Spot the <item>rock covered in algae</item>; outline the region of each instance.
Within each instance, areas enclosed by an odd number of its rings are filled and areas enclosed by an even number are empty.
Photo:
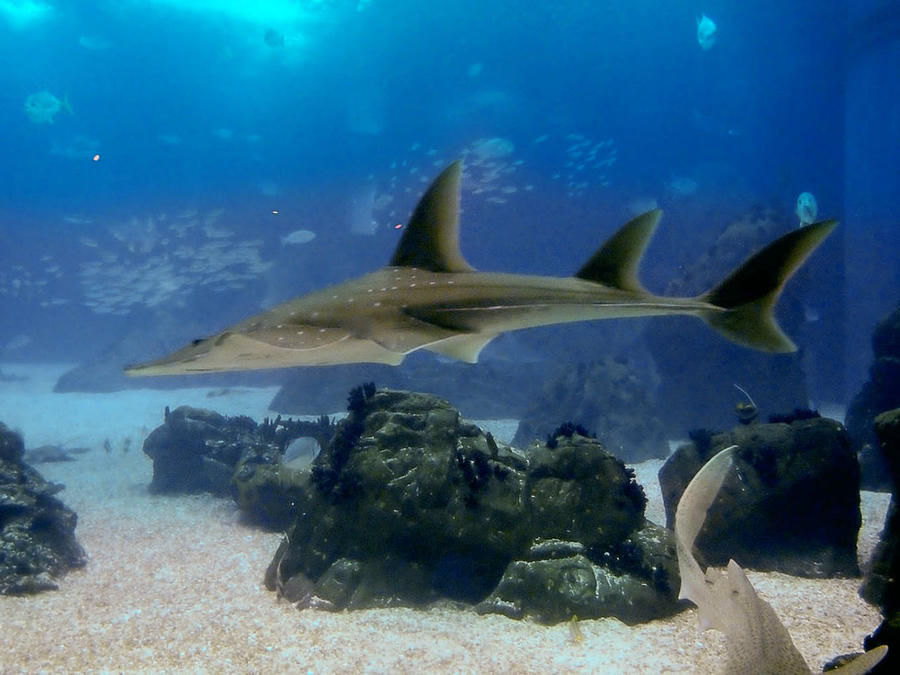
[[[861,522],[858,464],[845,429],[836,420],[815,417],[789,422],[743,425],[723,433],[692,431],[694,441],[677,449],[660,470],[659,476],[669,528],[674,522],[675,511],[684,489],[701,466],[718,451],[730,445],[738,445],[734,460],[737,470],[730,473],[709,510],[704,528],[697,537],[696,545],[709,565],[724,567],[732,557],[744,567],[816,578],[858,575],[856,541]]]
[[[575,616],[582,618],[612,616],[628,624],[634,624],[676,612],[677,608],[675,596],[679,581],[677,566],[673,563],[670,531],[645,520],[644,526],[619,543],[587,555],[580,542],[538,541],[531,549],[526,560],[515,560],[508,565],[495,589],[476,609],[480,612],[497,612],[513,618],[532,617],[547,624],[568,620]]]
[[[0,422],[0,594],[20,595],[58,589],[57,579],[72,569],[84,566],[86,562],[85,552],[75,538],[77,515],[55,496],[64,486],[46,481],[39,473],[23,462],[24,444],[21,437]]]
[[[367,386],[352,393],[348,417],[339,423],[334,438],[313,463],[309,489],[298,495],[297,517],[267,571],[266,586],[283,594],[300,579],[303,592],[295,601],[337,609],[400,605],[420,606],[442,599],[481,604],[478,609],[554,621],[578,617],[621,615],[624,620],[646,620],[673,612],[677,577],[672,540],[660,527],[659,538],[645,537],[644,494],[631,472],[595,440],[576,435],[557,438],[555,449],[536,444],[522,453],[506,446],[463,419],[447,401],[427,394],[382,390]],[[621,593],[612,601],[594,588],[595,601],[585,601],[588,590],[571,581],[571,568],[551,562],[561,557],[554,542],[577,553],[583,567],[596,575],[634,580],[633,592],[641,585],[640,612],[628,607]],[[534,574],[524,583],[515,582],[516,570],[540,560],[549,561],[537,572],[550,588],[540,599],[529,596]]]
[[[143,450],[153,461],[153,477],[150,487],[152,491],[160,493],[200,492],[205,491],[224,497],[234,497],[240,508],[256,522],[273,529],[284,529],[292,520],[298,491],[303,491],[304,480],[300,474],[282,462],[286,448],[297,438],[310,438],[324,445],[333,434],[333,424],[324,416],[313,422],[283,419],[279,416],[259,423],[246,416],[226,417],[214,411],[183,406],[165,414],[164,423],[152,431],[144,441]]]

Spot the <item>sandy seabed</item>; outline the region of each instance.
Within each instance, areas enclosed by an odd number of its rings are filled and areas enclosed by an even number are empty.
[[[110,394],[53,394],[52,385],[65,367],[6,364],[2,372],[27,376],[26,382],[0,382],[0,421],[22,432],[29,447],[50,443],[93,448],[73,462],[37,465],[44,477],[67,486],[58,496],[79,514],[77,537],[90,556],[87,566],[62,578],[59,590],[28,597],[0,597],[0,672],[373,673],[720,673],[724,662],[724,636],[714,631],[699,632],[693,608],[668,619],[630,627],[614,619],[579,621],[577,631],[567,624],[550,627],[446,606],[429,610],[389,609],[335,613],[295,609],[264,589],[261,579],[281,537],[243,525],[233,503],[208,496],[168,497],[148,494],[153,465],[139,449],[145,435],[162,422],[163,408],[186,404],[262,419],[275,389],[237,389],[211,398],[209,388],[166,391],[137,390]],[[880,612],[857,597],[860,580],[807,580],[776,573],[747,572],[752,583],[782,619],[809,665],[817,670],[835,655],[861,650],[862,639],[880,623]],[[858,547],[861,563],[869,559],[883,523],[889,495],[863,492],[863,526]],[[647,517],[664,524],[664,513],[656,477],[661,460],[635,466],[649,499]],[[478,423],[507,440],[516,428],[512,421]]]

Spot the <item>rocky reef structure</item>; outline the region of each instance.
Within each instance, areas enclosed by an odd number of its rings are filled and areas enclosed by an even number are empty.
[[[726,565],[732,557],[748,568],[779,571],[798,576],[817,578],[858,575],[856,541],[861,522],[859,487],[859,467],[846,430],[836,421],[818,416],[789,422],[742,425],[722,434],[701,430],[692,432],[693,441],[678,448],[660,470],[659,477],[669,526],[674,525],[676,508],[686,486],[702,465],[720,450],[731,445],[739,446],[733,459],[736,470],[729,474],[711,507],[695,543],[709,565]]]
[[[871,564],[871,568],[860,593],[863,598],[881,608],[884,620],[879,628],[865,641],[865,648],[871,649],[879,645],[889,645],[890,651],[877,673],[894,673],[900,665],[900,513],[897,500],[900,483],[900,407],[877,415],[875,422],[876,431],[888,472],[892,495],[885,526]]]
[[[592,431],[602,442],[605,448],[624,461],[634,463],[653,458],[664,458],[670,453],[665,428],[656,413],[657,407],[655,398],[636,368],[628,359],[607,357],[594,363],[573,365],[565,364],[547,377],[541,394],[533,399],[523,415],[513,441],[514,446],[524,447],[535,440],[547,437],[563,419],[571,420]]]
[[[537,443],[520,453],[464,420],[448,402],[432,395],[376,389],[368,384],[351,392],[348,417],[339,422],[334,438],[312,464],[306,485],[295,494],[297,516],[266,572],[266,587],[298,605],[336,609],[393,606],[422,606],[443,599],[475,604],[478,610],[550,622],[612,615],[632,624],[676,612],[677,567],[671,533],[644,519],[645,497],[632,472],[597,441],[577,434],[572,426],[561,430],[548,444]]]
[[[900,306],[876,326],[872,336],[873,360],[869,370],[869,378],[850,403],[846,417],[846,424],[854,447],[859,454],[863,477],[864,489],[887,491],[892,489],[890,474],[881,451],[876,432],[875,418],[880,413],[900,407]]]
[[[657,397],[667,403],[658,410],[667,428],[685,430],[693,426],[725,428],[734,421],[735,382],[750,392],[764,415],[808,405],[808,395],[801,354],[767,354],[746,349],[726,341],[695,320],[685,317],[666,317],[654,321],[644,332],[644,340],[654,360],[660,381]],[[752,213],[727,227],[704,253],[667,286],[665,295],[691,296],[707,291],[739,264],[747,252],[757,249],[785,230],[766,213]],[[798,271],[779,303],[778,319],[787,334],[801,341],[810,328],[805,324],[803,306],[796,298],[804,295],[809,269],[803,268]]]
[[[57,580],[69,571],[86,565],[87,556],[74,535],[78,516],[55,496],[65,486],[48,482],[36,471],[22,461],[25,451],[23,438],[0,422],[0,594],[19,595],[58,589]]]
[[[186,493],[206,491],[224,497],[234,497],[242,508],[255,520],[266,527],[283,530],[293,518],[291,493],[297,471],[283,462],[285,450],[293,440],[306,437],[314,439],[321,447],[328,443],[333,433],[333,426],[327,416],[313,422],[276,418],[258,423],[246,416],[227,417],[213,411],[183,406],[172,411],[166,410],[164,424],[152,431],[144,441],[143,450],[153,461],[154,472],[150,490],[160,493]]]

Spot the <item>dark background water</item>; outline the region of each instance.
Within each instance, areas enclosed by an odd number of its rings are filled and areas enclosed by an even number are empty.
[[[86,1],[76,3],[12,0],[0,16],[0,127],[4,153],[0,179],[0,360],[76,360],[91,356],[143,322],[151,331],[160,311],[210,332],[274,302],[384,264],[425,181],[458,156],[466,159],[462,245],[469,260],[479,268],[563,275],[575,270],[617,225],[654,200],[667,214],[645,262],[644,279],[654,291],[701,253],[724,227],[752,209],[767,208],[787,226],[795,225],[794,202],[801,191],[816,194],[820,217],[839,217],[843,226],[810,264],[820,266],[821,290],[808,298],[809,350],[816,355],[817,386],[838,399],[866,376],[870,327],[898,302],[898,152],[900,148],[900,10],[892,2],[557,2],[388,0],[315,2]],[[45,90],[68,104],[47,123],[37,123],[24,112],[27,96]],[[696,20],[704,12],[718,24],[717,43],[706,51],[698,45]],[[312,230],[316,238],[302,245],[282,242],[293,230]],[[197,336],[173,330],[166,337],[177,344]]]

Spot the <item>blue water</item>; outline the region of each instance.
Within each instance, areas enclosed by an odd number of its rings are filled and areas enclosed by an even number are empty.
[[[680,265],[689,264],[728,223],[755,207],[771,208],[787,225],[795,225],[794,200],[805,190],[817,196],[820,217],[841,218],[843,233],[827,249],[824,296],[809,300],[818,326],[809,349],[832,354],[845,365],[829,385],[835,393],[865,377],[869,327],[898,301],[898,87],[898,11],[887,2],[665,2],[645,0],[573,2],[365,0],[243,2],[186,0],[91,1],[9,0],[0,4],[0,110],[4,158],[0,176],[0,359],[76,360],[90,356],[159,312],[210,331],[298,293],[368,271],[388,259],[403,223],[426,182],[455,157],[466,159],[462,245],[469,260],[480,268],[564,275],[576,270],[607,234],[641,207],[663,206],[667,216],[645,264],[647,285],[660,292]],[[41,122],[25,111],[29,95],[47,91],[60,106]],[[716,43],[708,50],[698,44],[697,16],[707,14],[717,24]],[[306,244],[283,243],[297,229],[316,233]]]

